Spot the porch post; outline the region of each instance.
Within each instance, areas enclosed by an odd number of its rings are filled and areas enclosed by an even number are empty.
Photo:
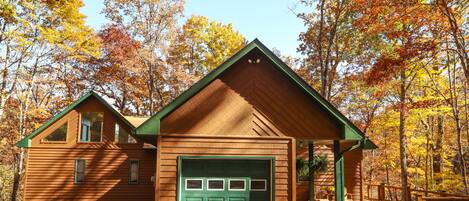
[[[310,171],[310,167],[312,166],[314,158],[314,145],[312,141],[308,143],[308,162],[309,180],[309,199],[310,201],[314,201],[315,200],[314,177],[314,172],[312,171]]]
[[[334,173],[335,193],[335,200],[338,201],[344,201],[345,196],[344,193],[344,159],[340,149],[340,144],[338,140],[334,140]]]

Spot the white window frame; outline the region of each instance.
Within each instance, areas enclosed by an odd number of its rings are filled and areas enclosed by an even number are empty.
[[[250,182],[249,187],[250,185],[250,191],[267,191],[267,179],[251,179]],[[251,187],[251,183],[254,181],[263,181],[264,183],[264,188],[262,189],[252,189]]]
[[[224,191],[225,189],[225,180],[221,178],[213,178],[211,179],[207,179],[207,191]],[[223,183],[223,188],[221,189],[211,189],[209,186],[210,181],[220,181],[220,179]]]
[[[186,178],[185,181],[185,190],[188,191],[202,191],[203,189],[204,183],[203,179],[196,179]],[[201,181],[201,188],[199,189],[188,189],[187,186],[187,181],[189,180],[194,180]]]
[[[228,190],[231,191],[246,191],[246,186],[247,184],[246,179],[228,179]],[[244,188],[242,189],[231,189],[231,184],[230,186],[231,181],[243,181],[244,183]]]

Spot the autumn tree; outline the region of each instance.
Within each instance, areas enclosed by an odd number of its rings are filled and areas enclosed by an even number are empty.
[[[99,32],[98,35],[102,44],[101,57],[94,57],[89,60],[82,70],[82,76],[87,78],[90,86],[93,86],[94,90],[112,99],[115,107],[122,113],[126,115],[134,114],[141,115],[142,111],[144,107],[141,102],[140,97],[144,97],[147,91],[145,80],[144,80],[146,69],[138,56],[138,52],[141,47],[140,43],[131,38],[124,28],[117,25],[109,25]]]
[[[457,151],[456,157],[457,164],[455,165],[459,170],[463,178],[464,189],[466,194],[469,194],[467,176],[467,166],[465,156],[463,137],[463,108],[468,107],[463,105],[467,104],[466,96],[464,98],[466,81],[464,69],[458,66],[457,52],[455,55],[454,51],[449,50],[448,45],[451,42],[445,42],[446,45],[442,45],[441,50],[437,56],[437,62],[425,69],[434,92],[443,99],[445,104],[449,107],[451,112],[450,115],[453,120],[456,135]]]
[[[300,34],[300,39],[301,43],[298,49],[300,53],[306,56],[305,74],[303,77],[311,81],[310,84],[319,83],[317,87],[323,97],[330,101],[337,94],[338,88],[336,88],[341,75],[346,67],[347,63],[351,64],[353,59],[359,59],[361,55],[366,55],[366,54],[355,52],[356,48],[359,44],[358,37],[356,37],[359,33],[355,29],[351,29],[351,21],[352,14],[350,11],[350,2],[345,0],[302,0],[301,3],[308,8],[312,8],[313,12],[299,13],[297,16],[302,19],[307,29],[306,31]]]
[[[467,18],[468,9],[467,2],[460,0],[438,0],[434,2],[434,6],[436,6],[444,17],[443,19],[447,22],[446,29],[441,30],[442,32],[446,32],[452,40],[448,40],[449,44],[451,44],[452,51],[456,53],[460,62],[459,62],[462,68],[466,79],[469,80],[469,59],[468,55],[467,50],[466,40],[468,32],[467,25],[464,29],[465,18]]]
[[[209,21],[208,17],[200,16],[191,16],[185,23],[182,28],[178,33],[176,39],[172,45],[169,54],[169,62],[173,65],[182,65],[185,70],[191,74],[199,78],[219,65],[246,45],[246,40],[239,32],[234,30],[231,24],[224,25],[224,24],[214,21]]]
[[[9,145],[6,149],[11,152],[2,156],[14,172],[10,200],[16,200],[22,173],[24,151],[14,147],[15,142],[22,138],[32,130],[38,127],[38,124],[58,110],[50,107],[56,104],[62,104],[55,100],[61,90],[65,88],[64,83],[59,81],[65,77],[64,72],[74,68],[73,66],[91,56],[99,56],[98,43],[92,29],[85,25],[85,16],[79,12],[79,8],[83,6],[83,2],[76,0],[69,1],[0,1],[0,47],[3,51],[0,51],[0,121],[2,122],[1,135],[2,140],[7,140]]]
[[[438,20],[439,15],[434,15],[434,11],[432,7],[417,1],[354,1],[354,10],[358,13],[357,17],[354,21],[354,26],[369,35],[376,36],[382,39],[381,51],[373,66],[369,72],[368,79],[370,84],[382,83],[394,80],[398,81],[398,100],[396,103],[399,108],[399,142],[402,192],[401,197],[402,200],[408,200],[407,186],[409,185],[408,178],[408,166],[406,126],[408,93],[414,79],[418,74],[418,69],[425,65],[421,61],[429,56],[435,48],[435,43],[434,38],[430,36],[433,30],[437,29],[439,25]]]
[[[166,60],[170,44],[174,39],[177,28],[177,22],[182,15],[184,7],[184,1],[180,0],[161,0],[157,1],[149,0],[141,0],[137,1],[129,0],[104,0],[105,7],[104,12],[107,18],[113,23],[125,29],[132,39],[140,43],[140,47],[137,54],[146,70],[144,77],[147,91],[142,101],[145,108],[144,110],[147,115],[153,114],[176,96],[175,87],[177,87],[179,81],[184,79],[185,74],[179,69],[170,67]]]

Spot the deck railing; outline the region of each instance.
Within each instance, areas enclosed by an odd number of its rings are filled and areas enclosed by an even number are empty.
[[[388,185],[382,184],[365,184],[365,200],[376,201],[397,201],[401,200],[402,188],[397,186]],[[409,194],[407,195],[409,199],[415,201],[436,200],[444,201],[447,200],[460,200],[469,201],[469,196],[466,195],[454,194],[443,192],[430,191],[415,189],[408,187]]]

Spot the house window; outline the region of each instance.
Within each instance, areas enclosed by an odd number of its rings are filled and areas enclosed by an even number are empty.
[[[74,181],[76,184],[79,183],[83,183],[85,180],[86,165],[86,161],[81,159],[77,159],[79,160],[75,160],[75,166],[74,177]]]
[[[50,134],[44,138],[43,137],[42,141],[47,142],[64,142],[66,141],[67,133],[68,124],[66,123],[65,123]]]
[[[189,190],[203,190],[203,180],[201,179],[186,179],[185,182],[185,186],[186,188],[184,189]]]
[[[117,123],[115,125],[115,143],[137,143],[137,142],[133,136],[129,134],[129,132],[123,128]]]
[[[263,179],[254,179],[250,180],[250,190],[253,191],[266,191],[267,189],[267,180]]]
[[[232,191],[242,191],[246,190],[246,181],[243,179],[230,179],[229,182],[229,190]]]
[[[80,142],[101,142],[102,132],[103,122],[103,118],[104,114],[101,112],[85,112],[81,114],[81,127]]]
[[[129,183],[132,184],[138,184],[139,174],[139,160],[130,160],[129,165]]]
[[[222,179],[208,179],[207,186],[207,190],[212,191],[223,191],[224,189],[224,180]]]

